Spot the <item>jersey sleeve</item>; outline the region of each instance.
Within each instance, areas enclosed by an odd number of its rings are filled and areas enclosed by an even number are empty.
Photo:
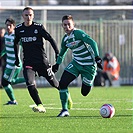
[[[14,44],[14,49],[16,60],[19,60],[18,54],[18,50],[17,45],[19,45],[20,38],[19,35],[19,31],[17,30],[17,26],[15,29],[15,33]]]
[[[63,61],[68,50],[68,49],[65,45],[64,38],[63,38],[61,43],[61,47],[59,55],[57,59],[57,64],[61,64]]]
[[[59,51],[57,45],[55,41],[52,37],[45,29],[43,25],[41,27],[41,34],[44,38],[44,39],[49,41],[53,48],[56,54],[59,54]]]
[[[99,56],[99,52],[97,43],[95,42],[97,41],[95,41],[87,34],[83,31],[81,30],[77,30],[77,34],[78,38],[84,42],[86,45],[87,43],[86,47],[87,47],[90,52],[92,47],[93,52],[94,50],[94,55],[95,57]],[[89,47],[90,44],[91,47]]]
[[[15,28],[15,33],[14,44],[17,45],[20,40],[19,34],[19,30],[18,32],[17,28]]]
[[[1,51],[0,55],[1,57],[5,55],[6,53],[6,49],[5,48]]]

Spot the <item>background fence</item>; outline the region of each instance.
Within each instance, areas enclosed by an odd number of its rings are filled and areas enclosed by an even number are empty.
[[[64,32],[61,26],[61,19],[63,15],[70,14],[74,16],[76,27],[81,29],[83,30],[91,36],[98,44],[99,49],[100,53],[100,56],[103,57],[104,53],[108,52],[112,52],[118,59],[120,63],[121,67],[120,75],[121,79],[121,81],[120,79],[122,85],[128,84],[129,85],[133,84],[133,52],[132,54],[133,48],[133,28],[132,11],[133,7],[129,6],[125,7],[120,7],[116,6],[114,7],[116,8],[107,6],[101,7],[93,7],[79,6],[81,7],[75,6],[49,6],[45,7],[32,7],[35,11],[35,21],[42,23],[43,23],[47,30],[53,37],[56,41],[58,45],[59,49],[60,47],[61,40],[64,34]],[[4,27],[4,22],[7,17],[12,17],[17,21],[15,22],[19,23],[23,22],[21,15],[22,9],[25,7],[0,7],[0,27]],[[52,65],[53,64],[55,63],[55,56],[53,50],[47,41],[46,43],[45,41],[45,48],[49,59]],[[68,51],[68,52],[64,61],[61,65],[59,70],[56,75],[58,79],[59,79],[63,70],[68,63],[71,59],[71,51]],[[44,78],[37,78],[37,82],[38,86],[48,85],[47,81],[44,80]],[[76,85],[80,84],[78,79],[77,79],[71,84]]]

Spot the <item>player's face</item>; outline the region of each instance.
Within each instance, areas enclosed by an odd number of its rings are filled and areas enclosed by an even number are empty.
[[[62,22],[62,26],[65,32],[66,32],[69,36],[71,32],[72,32],[74,28],[74,24],[73,20],[69,19],[70,20],[65,20]]]
[[[24,22],[26,26],[30,26],[32,23],[34,16],[33,10],[27,10],[23,11],[22,17],[23,15]]]
[[[14,31],[15,26],[8,21],[6,23],[6,29],[9,35],[10,34]]]

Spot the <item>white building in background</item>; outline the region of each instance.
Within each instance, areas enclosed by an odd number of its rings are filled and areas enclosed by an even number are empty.
[[[63,2],[63,0],[0,0],[0,6],[18,6],[23,5],[21,6],[28,5],[37,5],[35,6],[40,5],[38,6],[43,5],[56,5],[60,4],[61,1],[66,4],[67,3],[72,3],[77,0],[70,0]],[[116,3],[115,4],[130,3],[132,3],[133,1],[133,0],[79,0],[77,1],[81,4],[85,4],[84,5],[89,3],[89,5],[106,5],[110,2],[112,1]]]
[[[0,6],[18,6],[22,5],[22,6],[31,4],[34,5],[38,4],[39,3],[45,4],[56,5],[58,4],[58,0],[0,0]]]
[[[115,0],[116,3],[128,3],[133,2],[133,0]]]
[[[23,0],[0,0],[0,6],[16,6],[21,5]]]
[[[27,0],[0,0],[0,6],[16,6],[25,5],[26,1]]]
[[[48,0],[48,4],[53,5],[58,5],[58,1],[56,0]]]

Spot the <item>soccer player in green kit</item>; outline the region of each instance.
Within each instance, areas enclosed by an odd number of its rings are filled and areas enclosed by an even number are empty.
[[[9,101],[4,105],[16,105],[18,104],[16,100],[12,86],[12,84],[16,84],[25,82],[25,79],[22,77],[18,77],[19,74],[22,69],[22,64],[20,61],[19,67],[15,66],[15,61],[14,44],[14,35],[15,21],[11,18],[7,18],[9,19],[6,19],[5,23],[7,32],[6,32],[4,36],[5,40],[5,47],[0,54],[0,57],[4,56],[6,53],[6,65],[2,79],[2,85],[6,92],[10,100],[11,101]],[[19,45],[19,57],[20,59],[20,55],[21,45]]]
[[[62,19],[62,26],[66,34],[64,36],[62,40],[61,46],[61,50],[57,59],[57,61],[55,65],[53,65],[52,70],[55,72],[57,72],[60,64],[61,64],[68,49],[72,49],[73,59],[68,65],[65,69],[62,75],[59,83],[60,87],[60,91],[59,91],[61,103],[62,105],[62,109],[58,116],[56,117],[62,117],[69,116],[68,107],[67,108],[68,93],[69,95],[68,89],[68,85],[81,74],[82,84],[81,90],[81,94],[84,96],[87,96],[90,91],[92,87],[95,76],[96,71],[97,69],[97,65],[101,70],[102,68],[102,61],[100,57],[99,58],[99,53],[97,43],[87,34],[83,31],[74,27],[74,21],[72,16],[70,15],[64,15]]]

